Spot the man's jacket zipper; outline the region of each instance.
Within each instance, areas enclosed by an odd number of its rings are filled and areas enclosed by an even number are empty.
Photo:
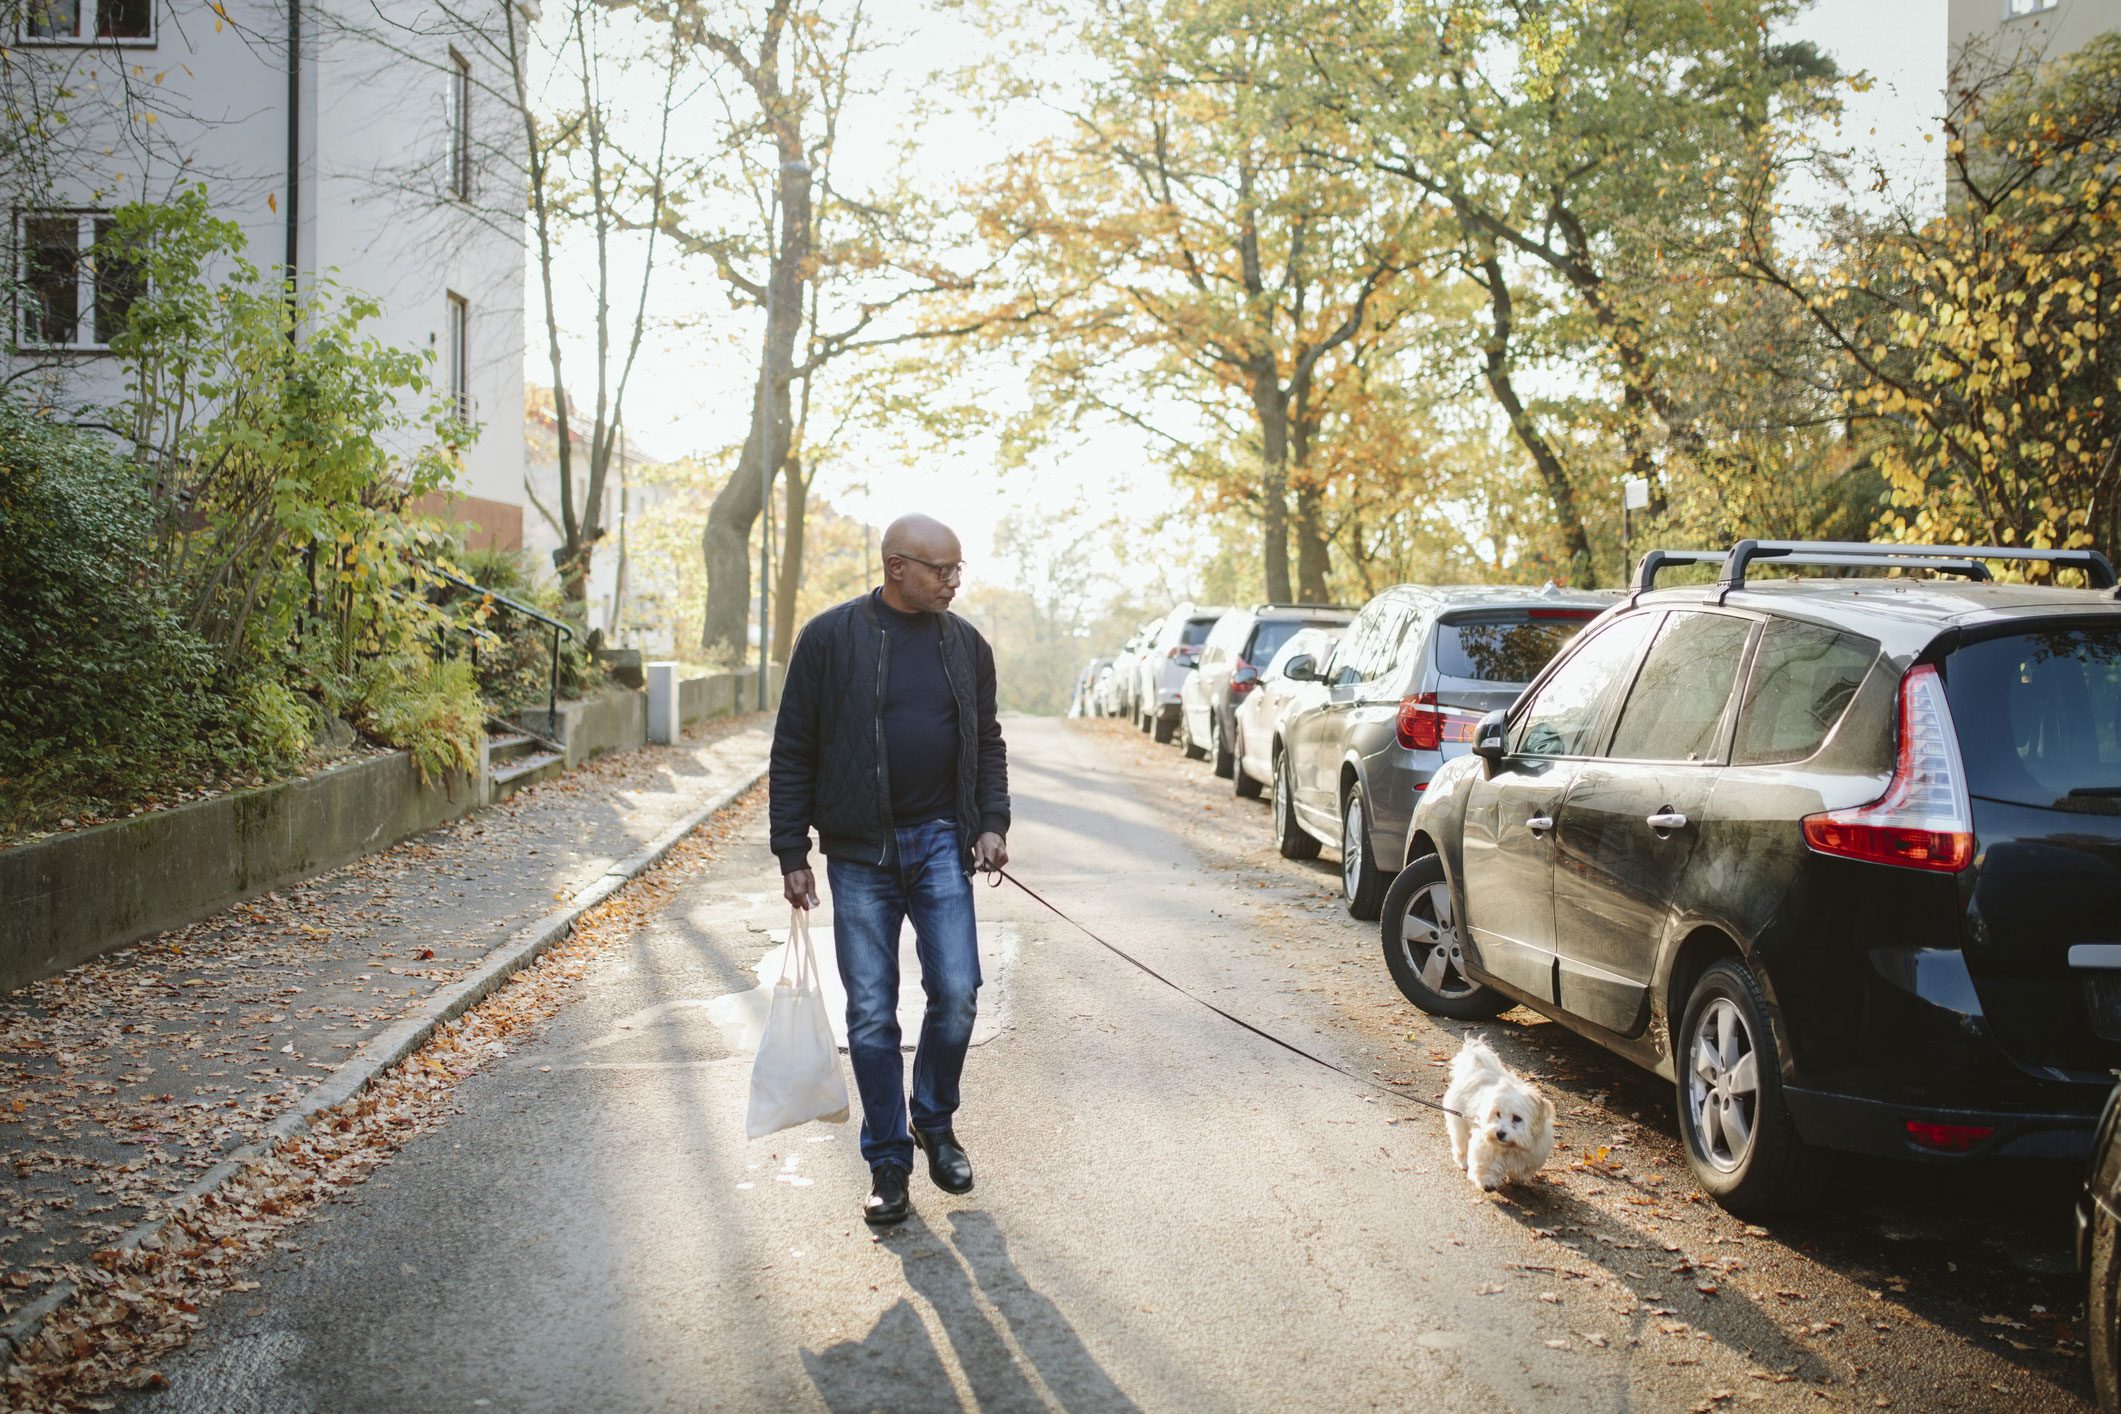
[[[881,641],[878,663],[876,695],[874,704],[873,723],[877,766],[876,770],[877,796],[883,829],[878,867],[882,869],[888,862],[893,836],[885,752],[884,712],[886,703],[887,671],[890,652],[888,631],[879,624],[878,630]]]

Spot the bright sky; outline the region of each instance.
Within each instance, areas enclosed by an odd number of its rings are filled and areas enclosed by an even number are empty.
[[[1174,505],[1176,494],[1136,433],[1114,428],[1053,449],[1035,467],[1000,474],[992,438],[976,437],[911,466],[893,449],[879,447],[858,466],[830,466],[821,474],[818,493],[841,510],[880,524],[907,510],[926,510],[956,527],[975,570],[995,567],[994,532],[1012,514],[1052,520],[1085,506],[1143,525]],[[628,397],[628,425],[640,444],[666,456],[727,448],[745,435],[758,355],[759,313],[731,309],[710,271],[688,271],[670,262],[659,271],[653,307],[673,313],[652,330]],[[1945,65],[1945,0],[1822,0],[1793,30],[1820,43],[1848,70],[1866,70],[1877,82],[1867,93],[1850,96],[1840,140],[1873,151],[1895,179],[1941,187],[1941,160],[1921,134],[1934,126]],[[835,176],[847,190],[862,190],[864,173],[884,173],[897,161],[902,114],[914,93],[937,94],[927,75],[975,59],[981,47],[959,12],[915,0],[871,0],[884,30],[906,37],[894,52],[893,70],[865,111],[846,124]],[[920,179],[935,190],[1032,142],[1053,115],[1027,111],[999,124],[950,113],[930,121],[919,152]],[[591,319],[585,279],[561,303],[563,319],[576,335],[576,369],[584,368]],[[1006,363],[989,373],[998,399],[1023,386]],[[1183,559],[1198,547],[1173,544],[1168,531],[1154,543],[1156,556]],[[541,378],[540,337],[532,337],[532,379]],[[1133,546],[1115,545],[1113,571],[1129,573],[1124,552]]]

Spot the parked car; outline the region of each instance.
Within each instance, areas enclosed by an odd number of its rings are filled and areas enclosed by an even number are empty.
[[[2117,1120],[2121,1120],[2121,1084],[2111,1089],[2096,1129],[2085,1184],[2078,1200],[2077,1219],[2078,1268],[2086,1283],[2087,1344],[2097,1406],[2108,1414],[2121,1408],[2121,1326],[2121,1234],[2121,1132],[2117,1132]]]
[[[1228,610],[1222,607],[1204,607],[1181,602],[1159,624],[1140,657],[1136,709],[1140,726],[1160,744],[1172,741],[1179,718],[1181,688],[1213,627]]]
[[[1342,630],[1338,628],[1305,628],[1292,635],[1260,670],[1238,669],[1234,677],[1256,679],[1256,684],[1236,711],[1232,734],[1234,793],[1241,798],[1257,798],[1271,779],[1272,745],[1277,739],[1286,708],[1302,686],[1285,677],[1285,665],[1302,656],[1319,663],[1329,658]]]
[[[1503,586],[1440,588],[1404,584],[1381,592],[1363,608],[1323,667],[1297,659],[1284,666],[1285,675],[1300,685],[1270,751],[1276,843],[1286,858],[1314,858],[1323,842],[1340,848],[1344,905],[1358,919],[1376,919],[1385,890],[1405,859],[1400,852],[1416,802],[1439,766],[1468,749],[1474,724],[1485,711],[1507,705],[1576,632],[1614,603],[1612,594]]]
[[[1304,627],[1343,627],[1355,616],[1352,610],[1339,606],[1266,604],[1224,613],[1203,643],[1194,669],[1181,682],[1179,735],[1182,748],[1189,759],[1212,759],[1214,774],[1229,779],[1233,770],[1232,740],[1236,707],[1257,684],[1257,672],[1291,636]],[[1240,676],[1238,669],[1255,669]]]
[[[1079,674],[1072,692],[1067,716],[1078,717],[1098,715],[1096,700],[1096,689],[1101,676],[1110,665],[1110,658],[1094,657],[1085,664]]]
[[[1470,1018],[1525,1004],[1673,1081],[1685,1149],[1702,1186],[1736,1213],[1766,1212],[1816,1190],[1830,1149],[1956,1161],[1982,1156],[2084,1157],[2121,1056],[2121,622],[2112,565],[2094,552],[1741,542],[1727,552],[1652,552],[1624,606],[1588,631],[1509,708],[1480,722],[1472,755],[1440,771],[1416,810],[1382,926],[1386,962],[1405,994],[1430,1011]],[[1749,565],[1915,567],[1966,579],[1747,579]],[[1987,563],[2029,560],[2082,572],[2098,590],[1988,582]],[[1675,561],[1721,563],[1715,586],[1655,589],[1659,569]]]
[[[1144,623],[1113,658],[1113,674],[1108,702],[1108,714],[1133,720],[1139,718],[1138,705],[1141,655],[1161,623],[1160,619]]]

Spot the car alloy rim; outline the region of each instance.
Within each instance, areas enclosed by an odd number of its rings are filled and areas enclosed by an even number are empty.
[[[1726,997],[1717,997],[1701,1010],[1690,1039],[1691,1064],[1688,1073],[1688,1091],[1695,1139],[1703,1158],[1719,1172],[1730,1173],[1741,1167],[1749,1155],[1757,1128],[1759,1085],[1757,1052],[1747,1019],[1737,1005]]]
[[[1351,795],[1344,817],[1342,843],[1343,880],[1345,896],[1353,898],[1358,889],[1363,864],[1362,823],[1362,808],[1359,796]]]
[[[1419,976],[1424,986],[1437,997],[1459,1000],[1478,989],[1465,977],[1463,952],[1453,918],[1448,884],[1439,881],[1413,893],[1401,923],[1400,947],[1408,969]]]

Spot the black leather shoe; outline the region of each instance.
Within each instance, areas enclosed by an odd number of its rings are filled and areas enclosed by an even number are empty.
[[[891,1226],[904,1221],[909,1211],[908,1186],[908,1171],[895,1164],[886,1163],[873,1167],[873,1190],[865,1205],[865,1221],[872,1226]]]
[[[947,1192],[959,1194],[971,1191],[974,1185],[972,1166],[964,1150],[955,1139],[951,1130],[928,1132],[916,1130],[912,1133],[916,1143],[927,1154],[930,1177],[937,1186]]]

